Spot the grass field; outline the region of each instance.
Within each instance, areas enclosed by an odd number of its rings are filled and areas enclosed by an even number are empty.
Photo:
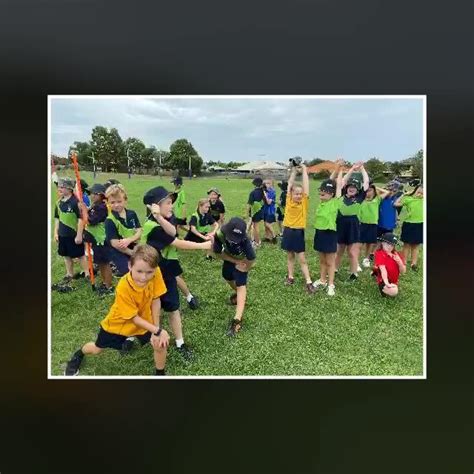
[[[336,280],[336,297],[330,298],[323,292],[308,296],[303,289],[304,281],[300,271],[295,274],[296,282],[292,288],[282,285],[286,272],[286,255],[278,245],[264,244],[257,252],[257,265],[249,274],[248,296],[243,329],[234,340],[224,335],[235,308],[228,303],[231,290],[221,277],[221,262],[206,262],[201,251],[180,251],[180,259],[189,288],[199,299],[201,306],[197,311],[190,311],[183,297],[181,308],[186,342],[196,351],[196,361],[187,365],[176,352],[173,341],[170,347],[167,365],[167,375],[266,375],[367,376],[423,375],[423,294],[422,255],[418,274],[409,269],[401,278],[399,296],[393,300],[381,297],[368,269],[364,269],[357,282],[348,282],[348,263],[345,259]],[[51,336],[51,375],[60,375],[71,354],[86,342],[95,340],[99,325],[113,301],[113,296],[99,299],[84,281],[78,281],[76,291],[66,294],[52,293]],[[81,368],[81,375],[151,375],[153,371],[152,346],[140,348],[125,357],[111,349],[98,356],[86,358]],[[198,199],[206,196],[206,190],[213,185],[220,188],[226,206],[226,219],[235,216],[243,217],[248,194],[252,188],[250,179],[201,178],[185,182],[189,216]],[[103,183],[112,176],[125,184],[129,197],[128,207],[136,211],[142,221],[146,213],[141,198],[147,189],[159,185],[172,189],[168,178],[134,176],[129,181],[125,175],[100,174],[95,181]],[[314,214],[318,200],[317,181],[311,180],[309,220],[306,232],[307,258],[313,279],[319,276],[318,254],[312,248]],[[51,283],[61,280],[65,272],[63,260],[57,254],[57,244],[51,241]],[[84,173],[83,178],[90,184],[94,183],[91,173]],[[51,209],[57,192],[53,186]]]

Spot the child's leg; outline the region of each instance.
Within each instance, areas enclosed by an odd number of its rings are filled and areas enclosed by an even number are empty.
[[[287,254],[287,262],[288,274],[288,278],[293,279],[294,277],[294,269],[295,257],[295,253],[290,251],[288,251]]]
[[[336,253],[327,253],[329,254],[325,254],[326,268],[327,268],[328,276],[328,281],[329,285],[334,285],[334,280],[336,265],[335,266],[336,257]]]
[[[404,243],[403,247],[402,248],[401,253],[404,259],[404,261],[408,263],[408,254],[410,249],[410,245]]]
[[[398,286],[395,286],[391,288],[387,288],[385,285],[382,291],[387,295],[391,297],[393,297],[397,296],[398,292]]]
[[[108,288],[112,287],[112,277],[113,279],[112,271],[111,267],[109,263],[99,263],[99,269],[104,285]]]
[[[81,350],[82,350],[83,354],[88,355],[96,355],[100,353],[103,349],[96,346],[94,342],[89,342],[84,345]]]
[[[236,281],[231,280],[233,281],[226,280],[226,281],[235,292],[237,289],[235,282]]]
[[[376,244],[371,243],[373,244],[368,244],[368,249],[366,254],[368,258],[373,254],[376,246]]]
[[[306,260],[305,256],[305,252],[301,252],[297,254],[301,269],[304,276],[306,280],[306,283],[311,283],[311,279],[308,266]]]
[[[238,286],[237,288],[236,286],[237,298],[237,304],[235,316],[234,320],[235,319],[241,320],[243,315],[243,312],[245,307],[247,290],[246,286]]]
[[[167,349],[166,347],[162,348],[153,348],[154,354],[154,356],[155,368],[160,371],[163,371],[165,367],[166,363],[167,353]]]
[[[169,313],[169,323],[177,344],[183,340],[182,323],[181,319],[180,312],[181,311],[177,310]]]
[[[85,274],[85,275],[89,275],[88,259],[86,255],[83,256],[79,258],[79,259],[81,267]]]
[[[254,222],[252,223],[253,229],[253,234],[254,240],[256,244],[260,244],[259,226],[259,222]]]
[[[321,252],[319,252],[320,266],[320,282],[324,284],[326,283],[328,268],[326,261],[326,254]]]
[[[69,257],[65,256],[64,259],[66,270],[66,274],[68,277],[72,277],[73,275],[73,261],[71,257]]]
[[[190,295],[190,292],[184,280],[181,276],[176,276],[176,278],[177,284],[179,288],[186,298],[187,297]]]
[[[419,244],[412,244],[411,247],[411,265],[417,265],[418,256],[419,250]]]
[[[357,242],[353,244],[347,246],[347,247],[350,263],[350,270],[352,274],[356,274],[357,273],[358,265],[358,259],[360,251],[360,246]]]
[[[337,270],[339,267],[346,248],[346,245],[344,244],[338,244],[337,247],[337,252],[335,262],[335,266]]]

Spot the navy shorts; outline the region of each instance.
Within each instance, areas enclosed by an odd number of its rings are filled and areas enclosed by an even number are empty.
[[[176,277],[171,275],[163,275],[163,279],[167,289],[167,292],[160,297],[162,309],[167,312],[171,312],[179,310],[180,306],[180,302]]]
[[[108,264],[110,261],[110,247],[106,244],[102,245],[92,245],[93,257],[94,263],[97,264]]]
[[[58,254],[63,257],[78,258],[84,256],[84,243],[76,244],[73,237],[63,237],[59,236],[58,243]]]
[[[404,222],[402,225],[401,235],[400,239],[403,243],[410,244],[423,244],[423,223],[412,223]]]
[[[276,222],[276,218],[275,214],[268,214],[264,215],[264,222],[268,223],[272,223]]]
[[[314,239],[314,250],[323,253],[333,253],[337,252],[337,232],[332,230],[324,230],[316,229]]]
[[[100,326],[99,332],[96,339],[95,344],[98,347],[103,349],[108,348],[116,349],[117,350],[121,350],[124,342],[128,337],[134,337],[138,339],[141,345],[143,345],[149,342],[151,337],[151,333],[147,331],[144,335],[128,336],[120,335],[111,333],[106,331]]]
[[[252,222],[259,222],[263,220],[264,219],[264,215],[263,208],[262,207],[257,213],[252,216]]]
[[[163,275],[167,275],[176,277],[182,274],[183,270],[178,260],[174,259],[161,259],[159,263],[160,268],[162,271]]]
[[[280,208],[277,208],[277,219],[280,223],[281,222],[284,220],[284,214]]]
[[[122,276],[126,274],[129,270],[128,265],[130,258],[129,256],[117,250],[110,246],[109,253],[110,261],[114,263],[117,269],[117,275]]]
[[[234,263],[227,261],[223,261],[222,274],[223,278],[227,281],[234,281],[237,287],[242,286],[246,286],[248,277],[248,272],[242,272],[236,269],[236,265]]]
[[[350,245],[356,243],[360,243],[360,224],[359,220],[357,216],[339,216],[337,219],[337,232],[338,244]]]
[[[363,243],[369,244],[373,244],[377,243],[377,232],[378,228],[376,224],[367,224],[361,223],[360,226],[360,242]]]
[[[296,229],[285,227],[283,231],[281,246],[282,250],[298,253],[305,252],[305,236],[304,229]]]
[[[379,237],[386,233],[392,233],[393,231],[393,229],[388,229],[378,226],[377,229],[377,237]]]
[[[205,242],[205,240],[200,237],[192,232],[190,230],[183,239],[185,240],[194,242],[199,243]],[[205,235],[207,234],[202,234]]]
[[[174,217],[174,218],[173,222],[175,226],[182,225],[186,225],[187,223],[187,219],[185,218],[180,218]]]

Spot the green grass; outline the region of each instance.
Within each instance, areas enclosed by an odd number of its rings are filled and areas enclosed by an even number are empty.
[[[221,262],[206,262],[201,251],[180,251],[180,259],[189,288],[200,300],[201,308],[191,312],[183,298],[181,307],[186,341],[196,350],[197,360],[191,364],[185,364],[171,345],[166,369],[169,375],[261,375],[370,376],[423,375],[423,349],[422,272],[415,273],[410,270],[401,279],[399,296],[395,299],[381,298],[369,270],[365,269],[357,282],[348,282],[348,263],[345,259],[336,280],[336,297],[330,298],[324,292],[309,296],[303,290],[303,279],[300,272],[296,273],[296,284],[292,287],[282,286],[286,271],[286,254],[277,246],[265,243],[257,253],[257,265],[249,274],[248,298],[244,316],[244,328],[235,339],[226,338],[225,331],[235,311],[228,301],[231,290],[221,277]],[[95,340],[99,324],[113,301],[113,297],[99,299],[84,281],[76,282],[77,290],[68,294],[52,293],[51,342],[51,375],[62,375],[63,367],[73,352],[86,342]],[[81,369],[81,375],[151,375],[153,371],[152,347],[143,347],[124,357],[114,350],[105,351],[100,356],[87,358]],[[205,196],[208,187],[217,186],[221,190],[227,210],[226,216],[244,216],[245,204],[251,185],[248,179],[200,178],[185,182],[189,215],[198,199]],[[129,205],[143,220],[145,212],[141,197],[152,186],[163,185],[171,189],[169,179],[135,176],[129,181],[125,175],[115,175],[126,187],[129,197]],[[319,182],[311,180],[310,209],[306,234],[307,258],[312,276],[316,279],[320,270],[317,254],[312,248],[314,212],[318,201],[317,187]],[[57,253],[57,245],[52,241],[52,283],[64,276],[64,263]],[[100,174],[96,182],[103,182],[113,175]],[[92,174],[84,173],[84,177],[89,184],[93,183]],[[56,195],[53,187],[52,206]],[[163,317],[165,328],[168,320]]]

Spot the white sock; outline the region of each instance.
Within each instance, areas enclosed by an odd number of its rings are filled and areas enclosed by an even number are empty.
[[[306,281],[306,284],[312,284],[312,283],[311,279],[310,279]]]
[[[193,297],[193,296],[190,292],[189,294],[186,298],[187,302],[189,303]]]
[[[184,339],[182,338],[178,339],[176,339],[176,345],[179,349],[184,343]]]

